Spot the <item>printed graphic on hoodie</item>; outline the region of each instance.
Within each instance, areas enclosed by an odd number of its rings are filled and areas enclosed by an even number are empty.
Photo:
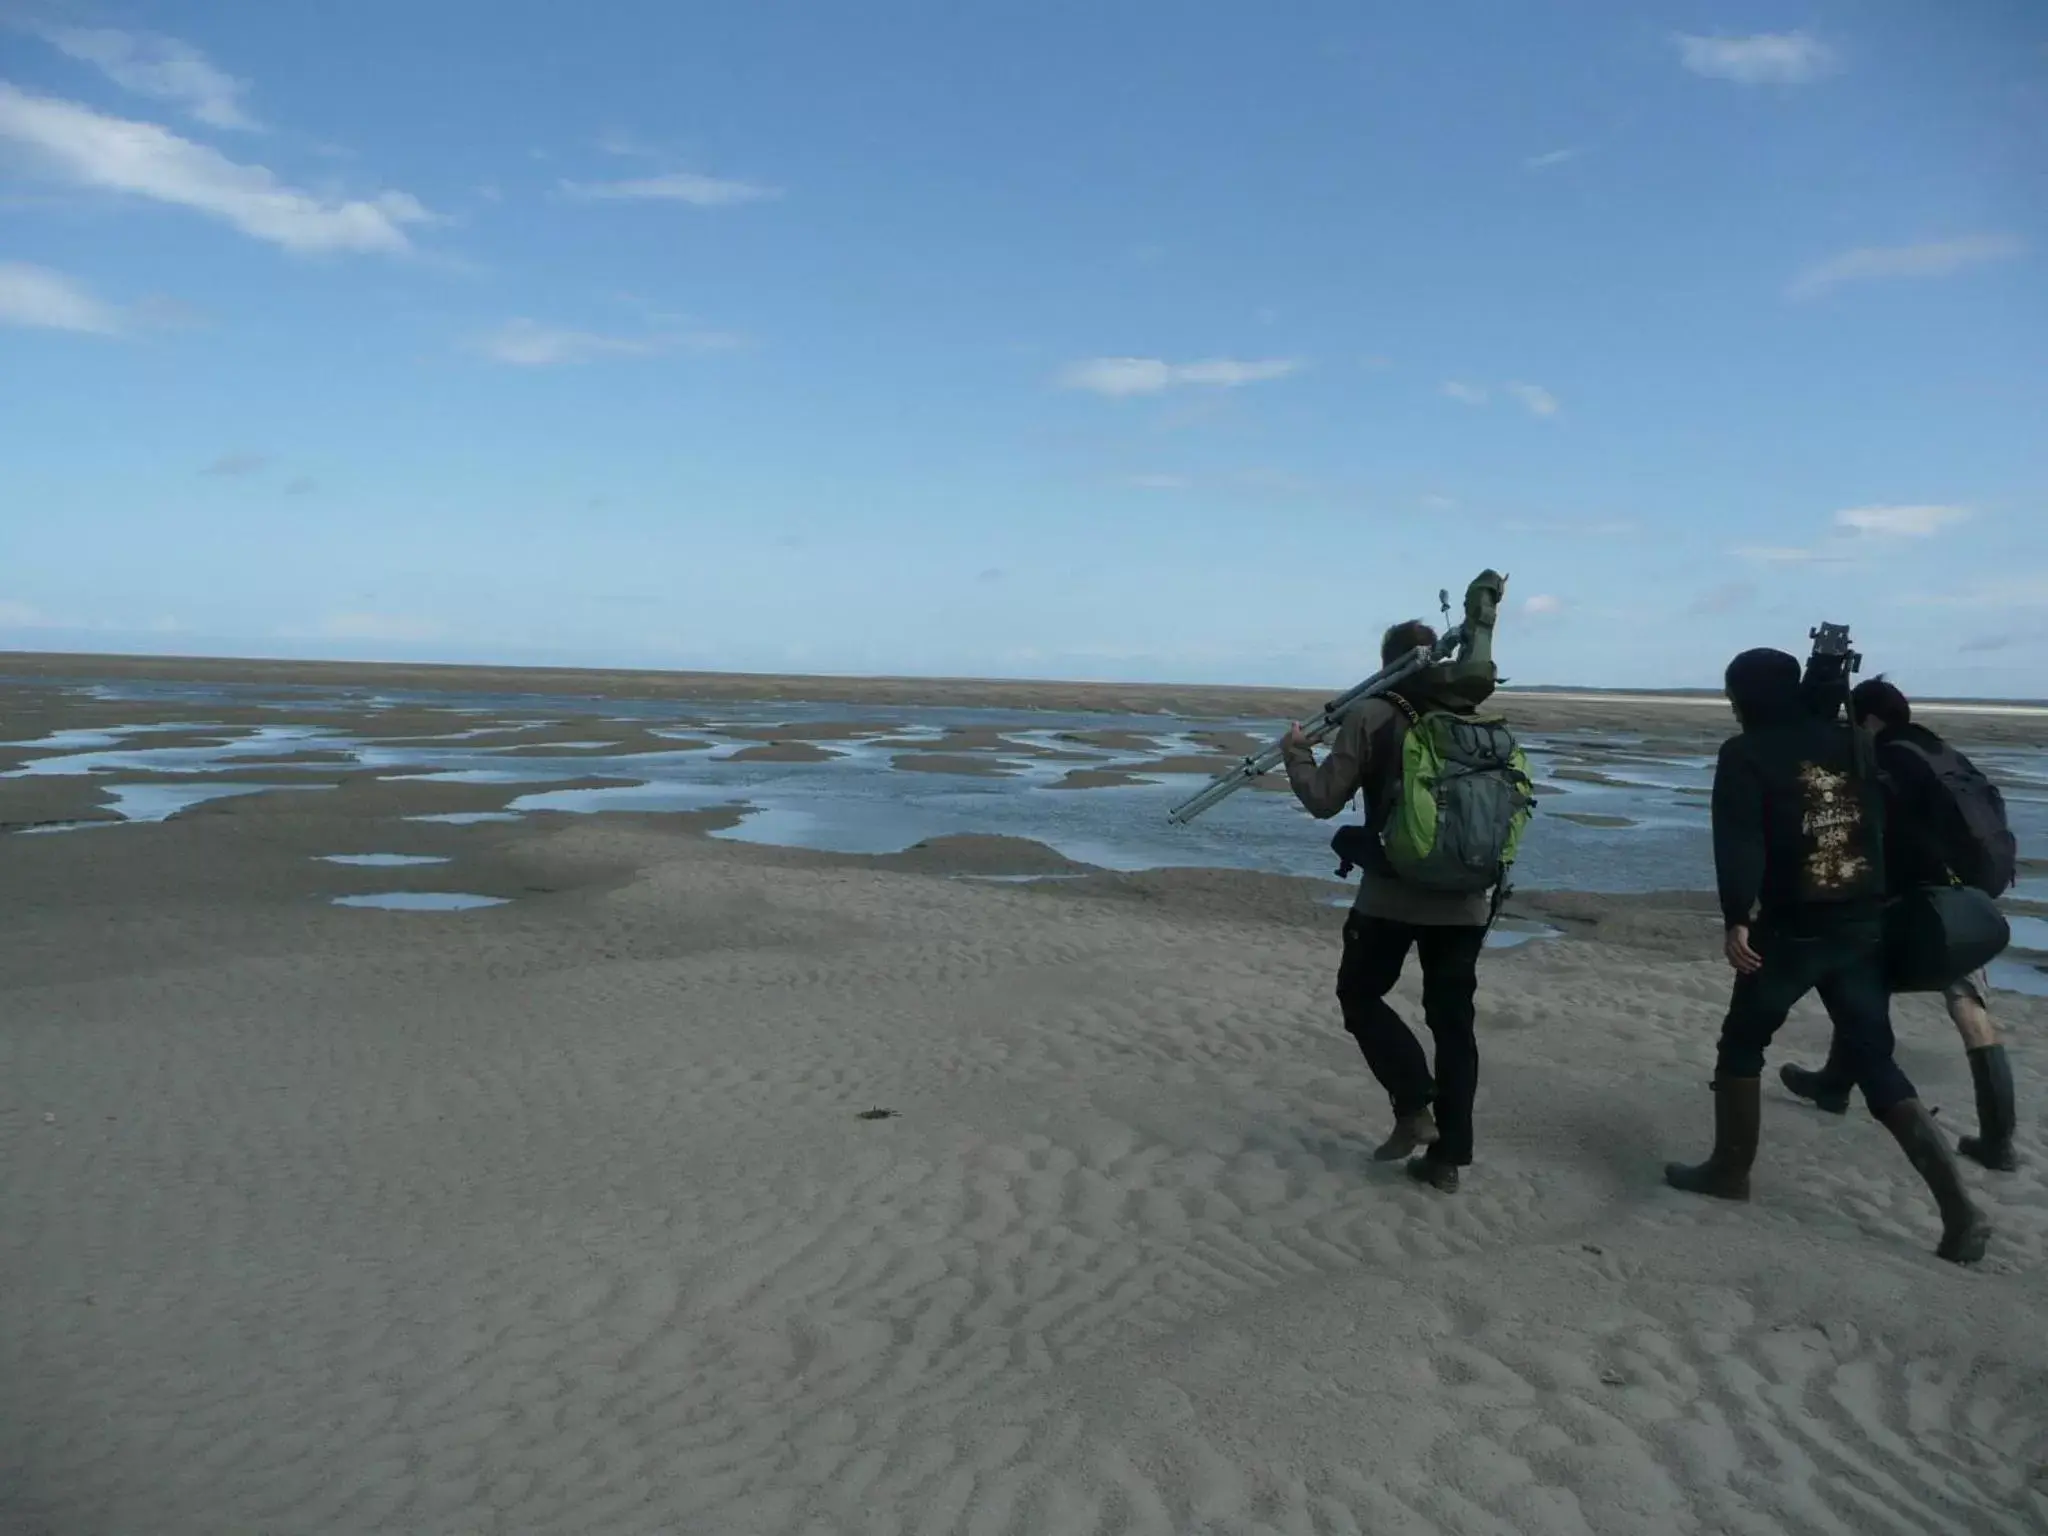
[[[1808,762],[1799,769],[1803,831],[1806,839],[1804,882],[1808,895],[1825,899],[1861,888],[1870,873],[1864,807],[1849,774]]]

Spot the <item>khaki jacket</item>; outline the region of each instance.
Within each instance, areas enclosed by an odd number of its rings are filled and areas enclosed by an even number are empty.
[[[1366,804],[1366,828],[1378,839],[1398,799],[1404,743],[1409,727],[1405,716],[1385,696],[1366,700],[1347,717],[1319,765],[1311,749],[1301,748],[1284,754],[1289,783],[1300,803],[1317,819],[1329,819],[1341,813],[1355,796],[1363,794]],[[1491,905],[1489,893],[1459,894],[1434,891],[1404,882],[1389,870],[1360,865],[1360,887],[1352,909],[1359,915],[1423,926],[1483,926],[1489,921]],[[1469,714],[1472,706],[1453,698],[1398,690],[1420,711],[1441,707]]]

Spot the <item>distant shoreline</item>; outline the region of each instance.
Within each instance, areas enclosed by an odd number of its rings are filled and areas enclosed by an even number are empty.
[[[0,678],[39,683],[120,681],[328,688],[373,688],[717,702],[817,702],[903,707],[1009,708],[1209,717],[1297,718],[1320,708],[1333,692],[1268,685],[1192,684],[1044,679],[780,674],[615,668],[591,668],[77,653],[0,652]],[[1539,711],[1552,704],[1609,709],[1646,705],[1726,708],[1719,692],[1696,689],[1607,689],[1543,685],[1498,690],[1499,702]],[[2048,701],[1980,699],[1916,701],[1930,713],[2024,719],[2048,718]]]

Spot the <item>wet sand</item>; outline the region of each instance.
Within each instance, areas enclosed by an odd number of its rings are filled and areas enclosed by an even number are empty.
[[[1436,1196],[1369,1156],[1389,1120],[1330,997],[1341,921],[1335,882],[1209,871],[1109,874],[1014,838],[940,838],[882,859],[720,841],[736,814],[565,816],[458,826],[408,816],[497,809],[530,789],[319,768],[316,788],[211,802],[166,821],[0,840],[0,1531],[215,1536],[227,1531],[634,1533],[1377,1531],[1443,1532],[1839,1531],[1881,1502],[1887,1530],[2026,1533],[2048,1520],[2048,1334],[2015,1323],[2048,1312],[2047,1003],[1999,995],[2023,1110],[2018,1173],[1965,1175],[1999,1229],[1989,1262],[1966,1275],[1933,1259],[1934,1210],[1895,1146],[1865,1116],[1825,1117],[1769,1088],[1755,1202],[1732,1207],[1664,1189],[1659,1164],[1707,1148],[1712,1042],[1729,987],[1710,896],[1523,893],[1508,910],[1562,931],[1483,960],[1478,1161],[1457,1196]],[[1965,1058],[1933,999],[1900,1001],[1902,1058],[1951,1133],[1975,1126]],[[379,892],[472,894],[507,904],[463,913],[335,907]],[[1826,1023],[1809,999],[1772,1058],[1819,1060]],[[18,794],[92,791],[90,779],[0,782],[7,817]],[[54,727],[120,722],[61,700],[38,707]],[[448,860],[386,869],[323,862],[378,852]],[[1412,972],[1393,1002],[1417,1016]]]

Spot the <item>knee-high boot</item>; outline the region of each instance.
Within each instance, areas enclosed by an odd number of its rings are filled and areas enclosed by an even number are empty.
[[[1961,1264],[1975,1263],[1984,1256],[1992,1228],[1967,1194],[1955,1156],[1921,1101],[1910,1098],[1883,1111],[1878,1118],[1895,1137],[1935,1197],[1943,1224],[1943,1236],[1937,1250],[1938,1257]]]
[[[1975,1093],[1979,1134],[1959,1139],[1958,1152],[1987,1168],[2009,1172],[2018,1166],[2012,1142],[2016,1121],[2013,1077],[2004,1046],[1996,1044],[1969,1050],[1968,1055]]]
[[[1666,1182],[1679,1189],[1729,1200],[1747,1200],[1750,1194],[1749,1177],[1758,1149],[1760,1129],[1760,1082],[1759,1078],[1719,1079],[1715,1085],[1715,1146],[1708,1160],[1698,1165],[1666,1164]]]

